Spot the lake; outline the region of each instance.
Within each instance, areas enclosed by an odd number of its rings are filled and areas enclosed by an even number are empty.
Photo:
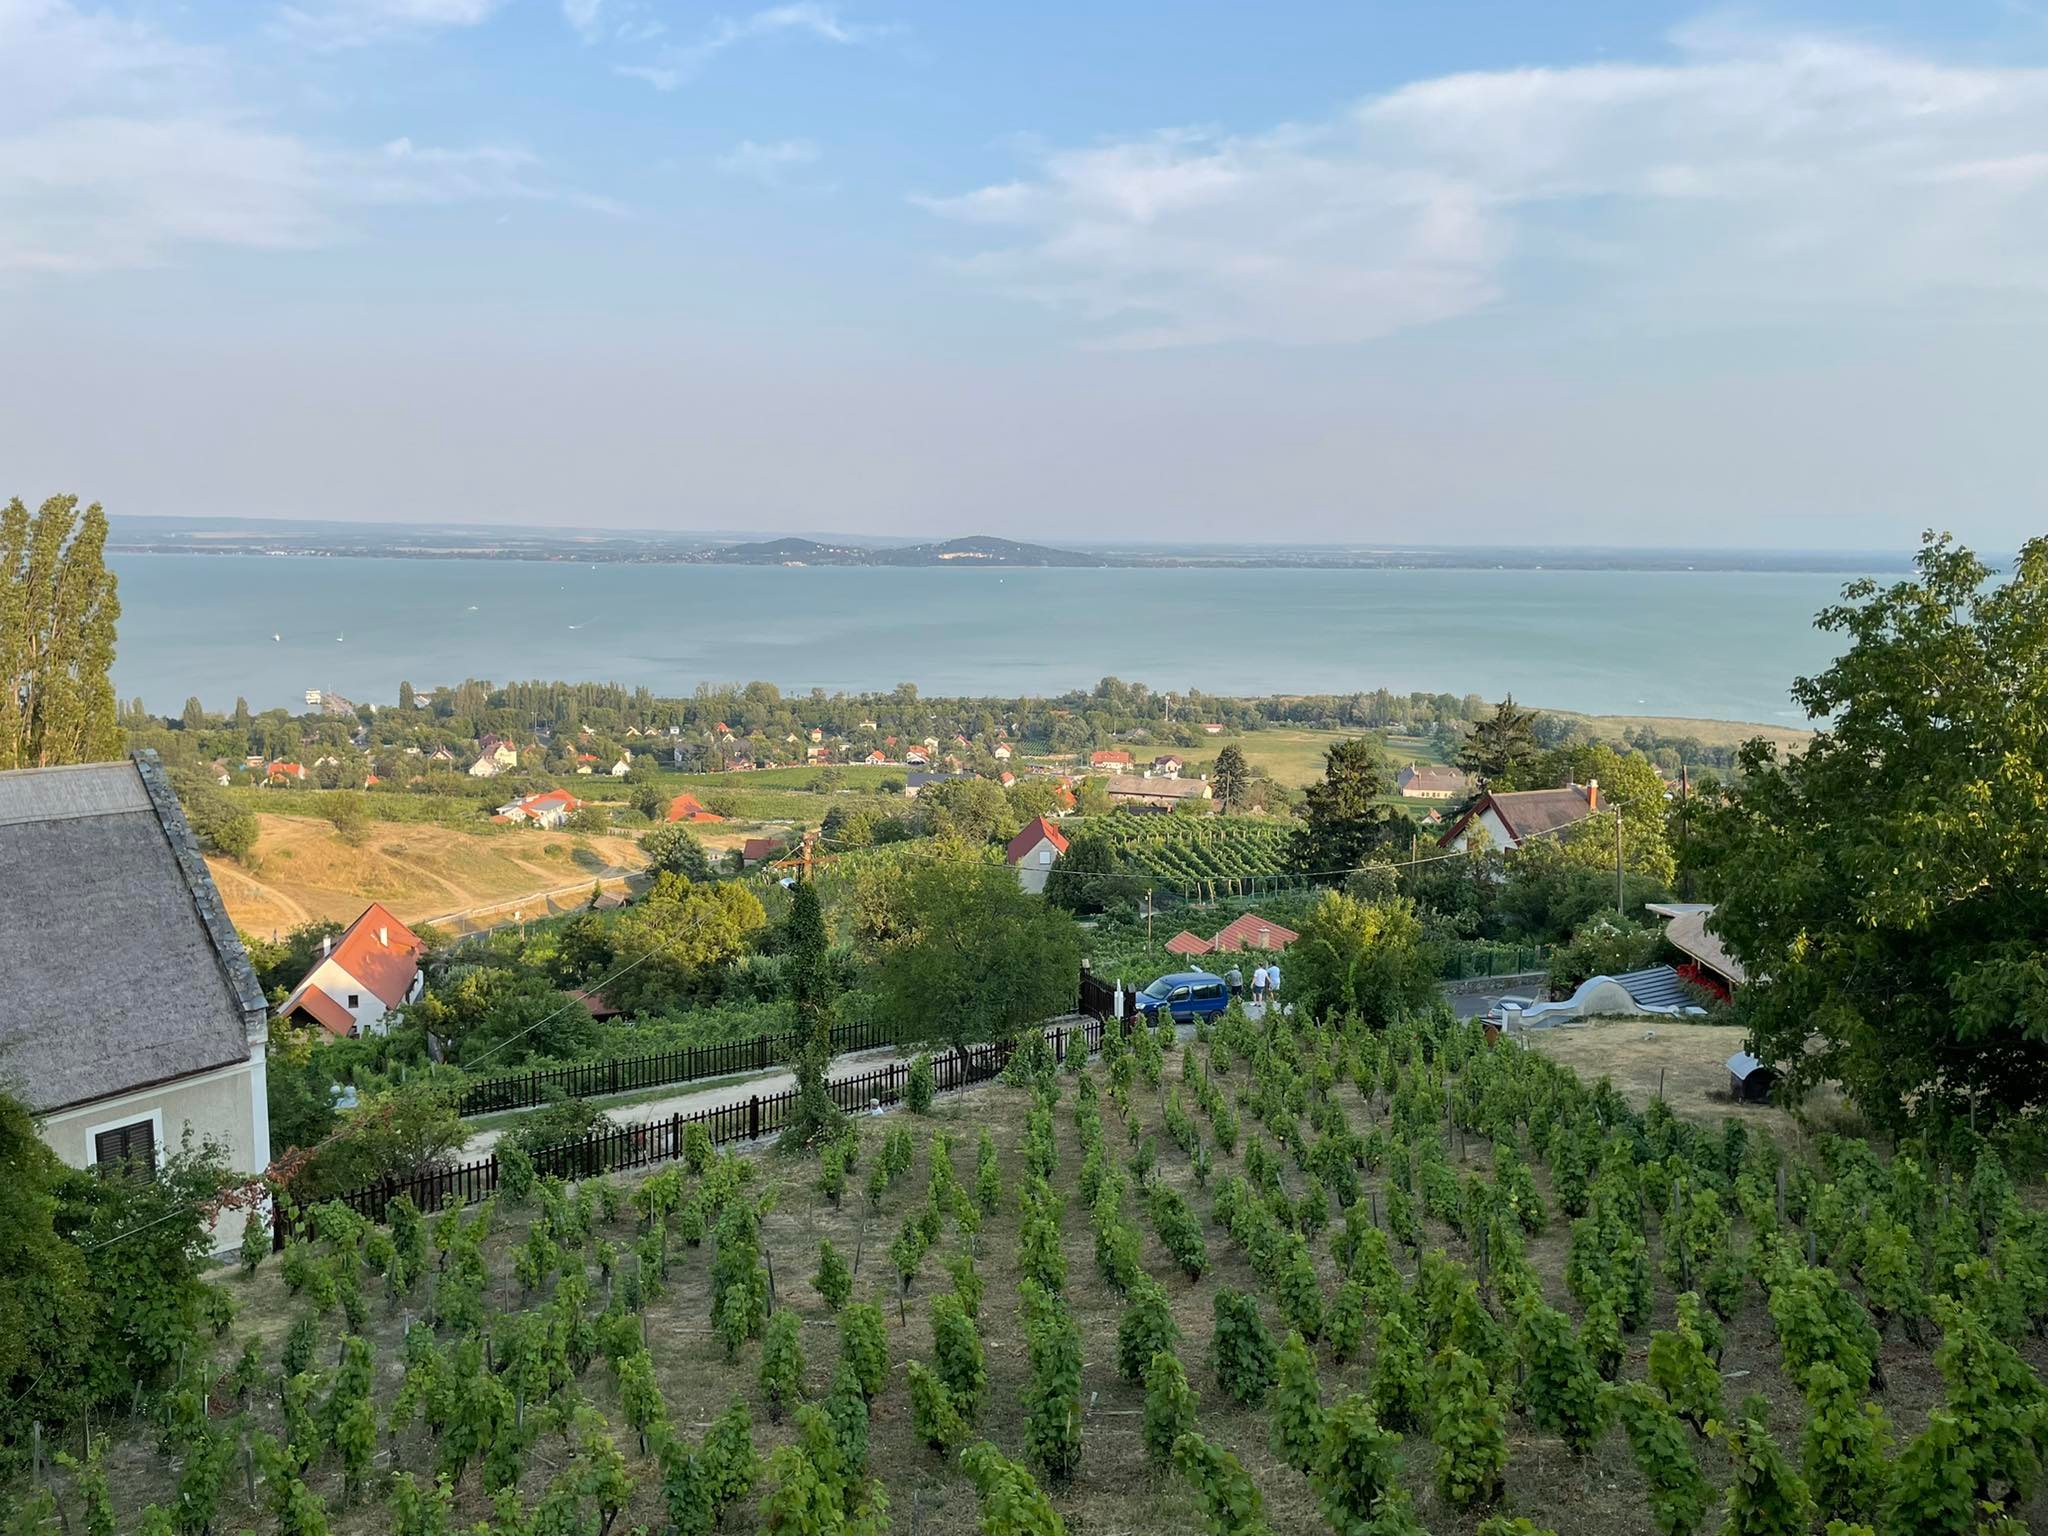
[[[123,606],[115,680],[120,695],[173,714],[195,693],[211,708],[298,706],[306,689],[325,688],[363,702],[391,702],[402,679],[422,688],[474,678],[600,680],[686,696],[701,682],[771,681],[786,690],[881,691],[907,681],[934,695],[1043,696],[1091,686],[1103,676],[1233,695],[1389,690],[1505,695],[1556,709],[1803,724],[1788,683],[1827,664],[1836,647],[1810,623],[1848,577],[1810,573],[1589,571],[852,569],[133,554],[112,556]]]

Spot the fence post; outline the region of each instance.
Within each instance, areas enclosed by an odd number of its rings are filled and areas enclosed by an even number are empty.
[[[682,1156],[682,1118],[679,1112],[672,1114],[670,1125],[669,1157],[672,1161]]]
[[[748,1104],[748,1133],[749,1139],[757,1139],[760,1134],[760,1100],[758,1095],[750,1096]]]

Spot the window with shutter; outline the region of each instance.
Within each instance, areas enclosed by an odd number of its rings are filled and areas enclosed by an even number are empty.
[[[95,1138],[95,1159],[102,1173],[123,1172],[153,1178],[156,1170],[153,1122],[145,1120],[99,1132]]]

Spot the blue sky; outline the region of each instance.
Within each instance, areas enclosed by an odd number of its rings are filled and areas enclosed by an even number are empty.
[[[2038,442],[2048,269],[2048,10],[2023,0],[1728,10],[1633,4],[686,4],[660,0],[300,0],[292,5],[0,0],[0,452],[23,496],[69,487],[123,512],[1173,539],[1897,546],[1931,524],[1998,548],[2038,530],[2048,477]]]

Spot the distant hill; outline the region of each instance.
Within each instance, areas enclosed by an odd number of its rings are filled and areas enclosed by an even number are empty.
[[[1040,567],[1093,567],[1128,563],[1123,560],[989,536],[970,536],[943,541],[886,547],[829,544],[809,539],[791,538],[735,544],[708,551],[701,557],[709,563],[761,565],[810,565],[904,567],[971,566]]]

